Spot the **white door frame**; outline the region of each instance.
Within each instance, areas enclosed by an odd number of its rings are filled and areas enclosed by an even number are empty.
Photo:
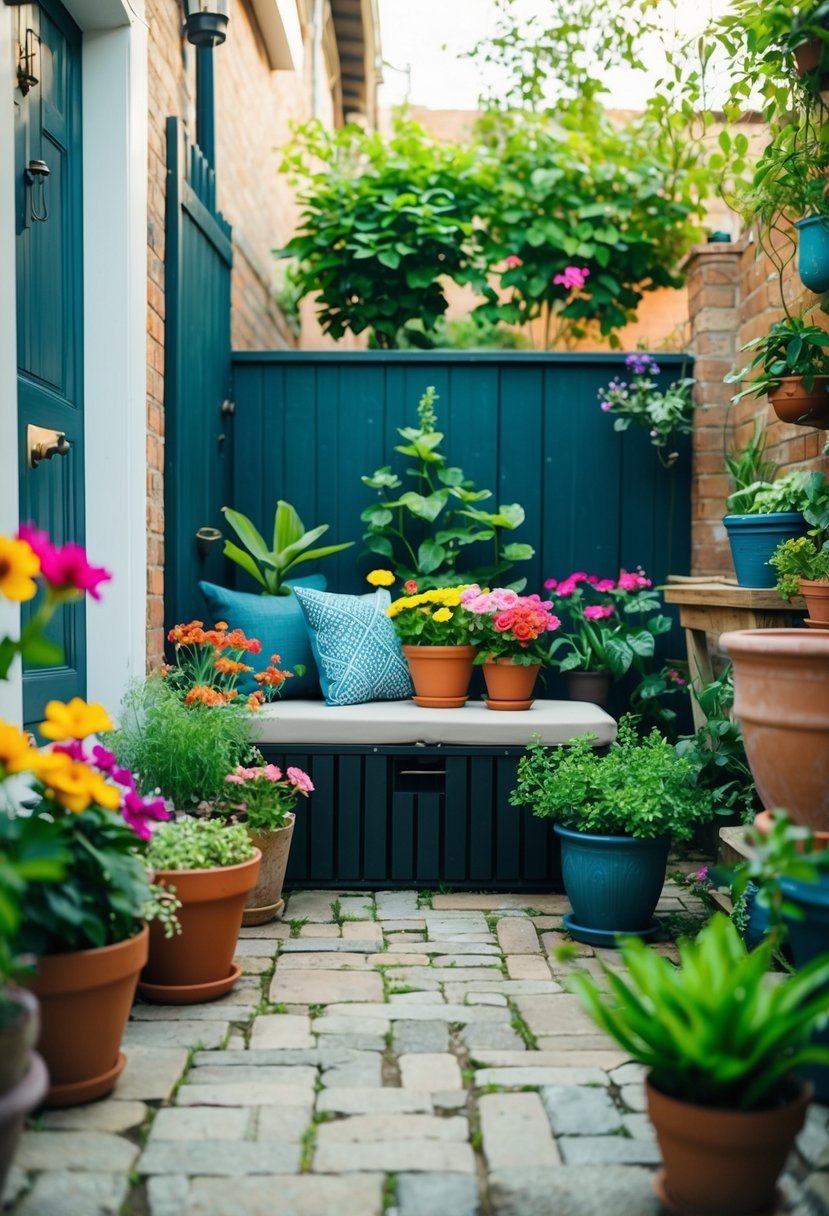
[[[102,602],[87,601],[87,696],[115,711],[128,681],[144,674],[146,650],[146,324],[147,307],[146,232],[147,202],[147,68],[148,34],[143,0],[62,0],[82,30],[84,350],[86,545],[91,561],[112,571],[113,580],[102,588]],[[13,175],[0,171],[0,290],[5,298],[0,305],[0,405],[3,436],[16,435],[16,378],[14,200]],[[14,165],[13,122],[14,9],[0,3],[0,96],[8,99],[0,108],[0,166]],[[17,443],[0,444],[0,531],[7,533],[17,528],[18,495]],[[21,683],[18,669],[13,680],[0,687],[0,715],[20,720]],[[0,618],[0,632],[18,628],[8,604]]]

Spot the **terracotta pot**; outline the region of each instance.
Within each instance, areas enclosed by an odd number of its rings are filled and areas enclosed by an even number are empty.
[[[605,707],[609,699],[613,678],[611,673],[605,672],[581,671],[568,671],[565,675],[569,699],[587,702]]]
[[[797,1135],[803,1126],[812,1087],[793,1077],[787,1079],[786,1099],[773,1108],[744,1112],[697,1106],[665,1096],[648,1079],[646,1086],[648,1113],[655,1129],[664,1165],[654,1184],[657,1194],[669,1211],[685,1216],[751,1216],[772,1211],[775,1206],[776,1184]]]
[[[810,625],[818,628],[822,627],[829,628],[829,581],[818,581],[801,579],[799,589],[806,602]]]
[[[119,1049],[134,997],[139,973],[146,962],[148,950],[148,928],[144,925],[139,933],[127,940],[101,948],[44,956],[38,959],[36,975],[26,981],[40,1002],[42,1027],[37,1047],[48,1067],[51,1083],[45,1105],[64,1106],[91,1101],[111,1092],[126,1063],[126,1058]]]
[[[526,665],[517,664],[510,657],[486,661],[483,665],[483,670],[488,696],[486,703],[488,708],[495,710],[528,710],[534,701],[532,696],[540,664]]]
[[[241,974],[241,970],[232,964],[246,900],[258,880],[262,853],[257,849],[255,857],[238,865],[191,871],[164,870],[155,872],[155,881],[173,889],[182,906],[177,913],[182,932],[167,939],[159,922],[151,922],[149,959],[141,977],[139,992],[146,999],[160,1003],[181,1004],[198,1003],[216,998],[231,989]]]
[[[792,821],[819,831],[829,831],[829,634],[816,630],[788,629],[734,631],[721,636],[721,643],[733,663],[735,695],[733,714],[741,723],[747,759],[764,807],[786,809]]]
[[[779,419],[787,423],[814,427],[822,429],[829,428],[829,376],[815,376],[813,391],[807,393],[802,376],[782,377],[777,388],[769,389],[767,394]]]
[[[767,837],[771,831],[773,824],[773,812],[769,810],[763,810],[755,815],[753,826],[761,836]],[[822,849],[829,848],[829,832],[813,832],[813,840],[815,849]],[[796,842],[796,852],[804,852],[803,842]]]
[[[402,649],[409,666],[415,690],[414,700],[420,707],[457,708],[465,704],[476,650],[475,646],[424,646],[404,645]]]
[[[39,1032],[39,1008],[37,1000],[31,992],[11,986],[0,986],[0,1000],[2,1007],[0,1014],[0,1196],[27,1116],[42,1100],[48,1088],[48,1074],[42,1058],[33,1051]]]
[[[243,927],[265,923],[280,915],[284,907],[282,892],[296,816],[291,812],[288,823],[284,827],[260,833],[248,832],[252,843],[259,850],[262,858],[258,881],[247,897],[242,921]]]

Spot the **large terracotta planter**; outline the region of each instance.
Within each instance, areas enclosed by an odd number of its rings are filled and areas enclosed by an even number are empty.
[[[296,816],[291,812],[288,824],[281,828],[259,833],[249,832],[251,842],[261,853],[261,863],[258,881],[247,897],[242,921],[243,927],[265,923],[280,915],[284,907],[282,892]]]
[[[414,702],[422,707],[445,708],[458,708],[465,704],[476,650],[475,646],[424,646],[404,645],[402,649],[409,666],[415,690]]]
[[[815,376],[813,391],[806,391],[802,376],[782,377],[777,387],[769,389],[767,394],[779,419],[787,423],[814,427],[822,429],[829,428],[829,376]]]
[[[612,673],[606,672],[581,671],[576,670],[565,673],[565,677],[569,699],[592,703],[605,708],[608,702],[613,681]]]
[[[808,622],[812,627],[829,629],[829,581],[817,581],[801,579],[799,589],[806,602],[808,617]]]
[[[494,710],[528,710],[533,702],[533,691],[541,664],[525,665],[515,663],[511,658],[501,658],[487,661],[482,665],[488,695],[486,702],[488,708]]]
[[[43,1060],[33,1049],[39,1033],[39,1011],[37,999],[30,991],[6,988],[0,989],[0,998],[6,1007],[0,1025],[0,1195],[2,1195],[6,1179],[26,1118],[33,1109],[41,1103],[48,1087],[48,1074]]]
[[[92,1101],[111,1092],[126,1063],[120,1045],[133,1001],[139,974],[147,959],[149,930],[144,925],[139,933],[125,941],[101,948],[44,956],[38,959],[36,975],[26,981],[40,1002],[41,1026],[38,1048],[48,1067],[51,1083],[45,1105],[66,1106]]]
[[[646,1087],[648,1112],[656,1132],[664,1167],[654,1182],[657,1194],[668,1211],[682,1216],[759,1216],[775,1209],[776,1184],[795,1139],[803,1126],[812,1087],[791,1077],[787,1099],[770,1109],[743,1112],[696,1106],[664,1095],[648,1080]]]
[[[829,831],[829,633],[816,630],[790,629],[732,631],[721,636],[721,643],[733,663],[735,696],[733,714],[740,721],[748,762],[765,809],[784,808],[794,822],[817,831]]]
[[[255,858],[238,865],[191,871],[158,870],[154,876],[156,882],[174,889],[183,906],[176,912],[182,932],[170,938],[165,937],[159,921],[151,923],[149,959],[141,977],[139,992],[146,1000],[168,1004],[193,1004],[215,999],[230,990],[240,977],[241,969],[232,963],[247,896],[254,889],[259,875],[261,854],[257,848]]]

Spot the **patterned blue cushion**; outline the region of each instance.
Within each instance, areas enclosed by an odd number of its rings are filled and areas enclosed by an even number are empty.
[[[410,697],[413,691],[408,668],[392,623],[385,611],[391,601],[388,591],[381,589],[374,594],[361,597],[327,593],[296,587],[296,597],[304,614],[326,704],[338,706],[360,704],[377,700],[396,700]]]
[[[262,654],[250,657],[256,670],[264,670],[272,654],[280,654],[282,669],[292,670],[299,664],[305,666],[305,675],[292,677],[282,685],[281,699],[318,697],[320,690],[316,667],[301,608],[295,595],[274,596],[236,591],[203,581],[198,584],[207,604],[210,625],[220,620],[226,621],[231,628],[241,628],[248,638],[258,638],[262,644]],[[325,590],[326,580],[324,575],[313,575],[292,581],[292,585]],[[251,674],[239,677],[238,687],[241,694],[246,695],[258,688]]]

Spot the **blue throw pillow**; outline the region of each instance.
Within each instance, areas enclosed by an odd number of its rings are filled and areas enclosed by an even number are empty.
[[[304,614],[326,704],[337,706],[360,704],[377,700],[398,700],[410,697],[413,691],[409,671],[391,620],[385,613],[391,599],[388,591],[380,589],[374,594],[361,597],[327,593],[297,587],[296,596]]]
[[[207,604],[210,625],[220,620],[226,621],[231,628],[241,628],[248,637],[260,639],[262,646],[261,656],[251,656],[253,667],[263,671],[272,654],[280,654],[282,669],[293,670],[299,664],[306,668],[303,676],[296,675],[282,684],[282,699],[318,697],[320,693],[317,671],[300,604],[294,594],[283,596],[260,595],[255,593],[240,592],[202,581],[199,586]],[[324,590],[327,582],[323,574],[292,580],[292,586]],[[239,677],[238,687],[240,694],[246,695],[258,688],[251,673]]]

